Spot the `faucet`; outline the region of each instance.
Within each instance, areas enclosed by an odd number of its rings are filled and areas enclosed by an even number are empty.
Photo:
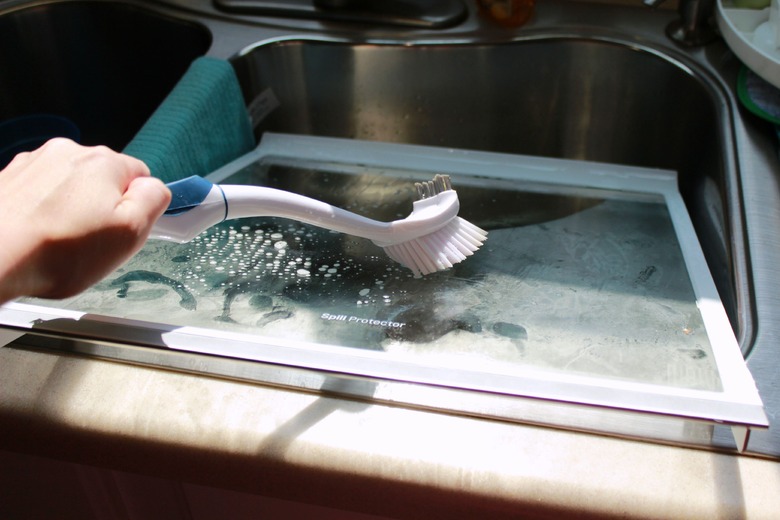
[[[313,0],[314,7],[323,13],[340,14],[346,17],[366,21],[374,18],[384,23],[395,25],[406,25],[420,27],[446,27],[460,22],[467,15],[467,9],[461,0]]]
[[[716,0],[679,0],[678,7],[679,19],[672,22],[666,27],[666,35],[677,43],[684,46],[699,46],[708,43],[716,38],[717,34],[710,23],[712,17]],[[662,4],[666,0],[642,0],[645,5],[655,8]]]
[[[307,19],[355,22],[371,25],[387,25],[420,28],[443,28],[455,25],[467,17],[468,9],[462,0],[284,0],[212,0],[217,9],[228,12],[248,14],[302,18]]]

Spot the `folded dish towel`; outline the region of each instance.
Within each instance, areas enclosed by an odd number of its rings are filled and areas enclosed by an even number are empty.
[[[251,124],[234,69],[228,61],[202,56],[194,61],[182,78],[125,149],[124,153],[143,160],[149,167],[153,175],[167,183],[193,175],[205,175],[251,150],[255,145]]]

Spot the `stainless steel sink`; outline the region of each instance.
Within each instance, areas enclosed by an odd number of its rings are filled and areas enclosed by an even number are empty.
[[[174,18],[132,3],[80,2],[54,2],[0,3],[0,105],[0,121],[32,114],[50,114],[66,117],[78,126],[83,144],[104,144],[122,150],[175,84],[194,58],[205,53],[211,44],[211,33],[203,25]]]
[[[233,60],[249,100],[273,92],[280,106],[258,126],[258,133],[270,131],[406,143],[621,164],[678,171],[681,189],[732,323],[745,351],[749,350],[752,331],[750,287],[745,278],[746,260],[741,201],[733,157],[735,153],[729,121],[727,93],[700,70],[633,42],[609,38],[577,38],[565,36],[540,36],[501,44],[367,44],[299,39],[260,44]]]

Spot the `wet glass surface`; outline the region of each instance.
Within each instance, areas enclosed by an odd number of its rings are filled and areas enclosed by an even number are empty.
[[[461,203],[461,216],[490,231],[486,244],[473,257],[447,271],[419,278],[388,258],[371,242],[283,219],[251,218],[221,223],[186,245],[152,241],[129,263],[82,295],[65,301],[33,303],[111,316],[231,331],[403,355],[413,362],[460,364],[467,369],[508,372],[520,367],[693,389],[721,390],[715,361],[668,211],[662,197],[624,198],[611,193],[544,190],[518,183],[480,179],[462,183],[453,178]],[[265,161],[246,168],[224,183],[266,185],[302,193],[379,220],[404,218],[411,211],[413,180],[379,171],[355,175],[324,168],[298,167]]]

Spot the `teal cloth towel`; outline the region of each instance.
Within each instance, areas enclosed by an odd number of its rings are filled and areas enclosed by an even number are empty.
[[[124,152],[145,162],[155,176],[167,183],[193,175],[205,175],[251,150],[255,143],[250,121],[239,84],[232,65],[225,60],[202,56],[194,61],[182,78],[125,149]]]

